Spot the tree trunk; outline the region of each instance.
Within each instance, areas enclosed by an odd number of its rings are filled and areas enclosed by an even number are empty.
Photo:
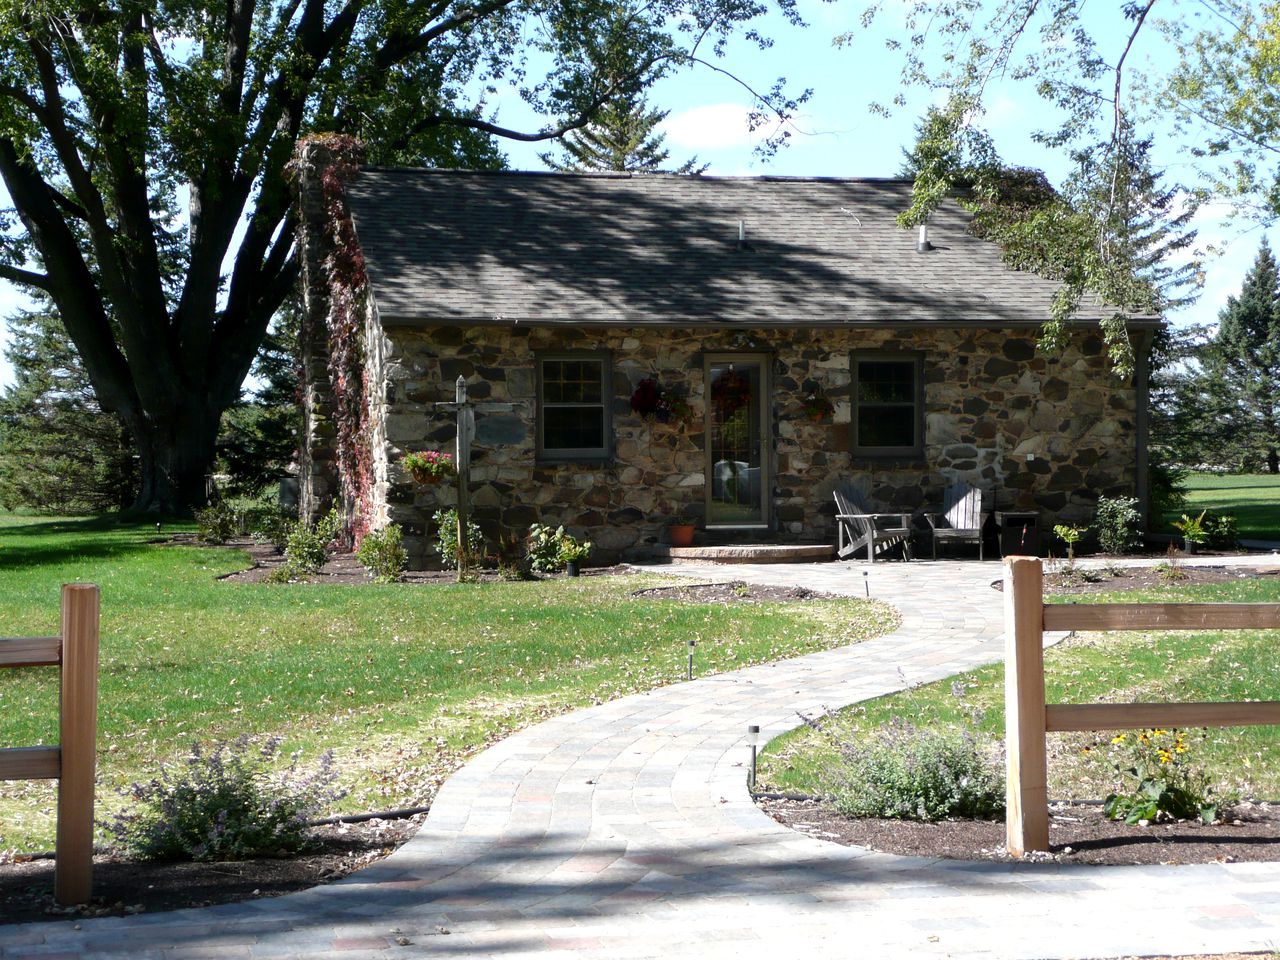
[[[204,398],[194,397],[169,417],[148,417],[140,422],[129,422],[129,428],[135,439],[139,458],[140,485],[132,511],[163,515],[185,515],[207,501],[206,478],[213,460],[216,440],[221,416],[204,408]]]
[[[1280,473],[1280,452],[1275,448],[1269,448],[1267,457],[1269,473],[1274,474]]]

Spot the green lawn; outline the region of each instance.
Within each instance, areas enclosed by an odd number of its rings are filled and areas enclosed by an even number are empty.
[[[633,598],[632,590],[669,581],[659,576],[598,577],[539,582],[416,586],[269,585],[219,582],[216,577],[246,566],[246,556],[234,550],[153,544],[154,527],[97,521],[0,516],[0,636],[56,634],[59,584],[78,580],[99,583],[103,591],[100,720],[100,807],[114,804],[113,788],[153,775],[159,762],[181,756],[187,744],[248,734],[282,734],[286,750],[303,749],[309,757],[333,746],[352,792],[343,809],[385,808],[424,801],[463,756],[511,730],[567,709],[682,679],[688,638],[697,639],[697,671],[704,674],[850,642],[883,632],[896,621],[888,606],[861,601],[707,605]],[[56,742],[56,674],[53,668],[0,671],[0,747]],[[51,784],[43,782],[0,783],[0,848],[45,848],[52,838]]]
[[[1243,475],[1225,475],[1206,473],[1190,473],[1187,479],[1187,512],[1194,517],[1204,509],[1236,516],[1241,538],[1248,539],[1280,540],[1280,475],[1261,474]],[[1169,515],[1167,521],[1178,519],[1178,515]]]
[[[1048,702],[1075,702],[1280,700],[1280,632],[1271,631],[1083,634],[1045,652]],[[998,664],[846,709],[825,723],[826,733],[804,728],[773,741],[764,751],[760,775],[761,788],[824,794],[834,785],[837,742],[852,742],[897,716],[921,726],[969,725],[992,739],[1003,739],[1003,664]],[[1217,787],[1243,798],[1274,799],[1280,796],[1280,727],[1218,728],[1192,738],[1188,759],[1206,770]],[[1049,791],[1053,798],[1099,799],[1118,785],[1114,766],[1124,757],[1110,743],[1112,733],[1050,734]],[[1073,597],[1082,602],[1150,602],[1176,600],[1207,602],[1280,602],[1280,577],[1226,583]]]

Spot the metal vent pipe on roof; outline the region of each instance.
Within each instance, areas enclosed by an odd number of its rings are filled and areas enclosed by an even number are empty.
[[[927,224],[920,224],[918,230],[918,237],[916,249],[918,253],[925,253],[934,249],[928,238],[928,228]]]

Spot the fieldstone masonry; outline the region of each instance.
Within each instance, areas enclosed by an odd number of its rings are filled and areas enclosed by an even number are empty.
[[[435,405],[451,401],[457,376],[466,377],[470,397],[479,404],[472,465],[474,515],[491,539],[500,531],[521,532],[534,522],[562,524],[594,542],[599,560],[637,555],[661,540],[665,525],[676,519],[699,521],[705,513],[705,352],[769,352],[772,356],[773,515],[778,537],[791,542],[824,542],[834,539],[832,487],[847,478],[865,487],[878,510],[936,509],[945,485],[961,479],[984,488],[990,509],[1038,509],[1048,524],[1091,520],[1098,495],[1132,495],[1136,455],[1136,390],[1111,372],[1097,332],[1080,331],[1060,357],[1047,357],[1036,349],[1034,331],[953,329],[889,330],[564,329],[522,326],[387,328],[370,350],[370,383],[385,438],[376,437],[378,473],[375,524],[400,523],[415,565],[432,562],[430,515],[455,501],[452,485],[418,486],[397,464],[406,451],[451,448],[455,430],[452,411]],[[602,349],[612,354],[613,458],[605,463],[538,463],[535,459],[535,354],[542,351]],[[851,456],[850,362],[854,350],[920,351],[924,356],[925,456],[921,461],[873,460]],[[634,415],[628,398],[643,377],[650,377],[693,408],[688,422],[664,424]],[[802,398],[817,388],[835,404],[834,416],[817,423],[806,417]]]

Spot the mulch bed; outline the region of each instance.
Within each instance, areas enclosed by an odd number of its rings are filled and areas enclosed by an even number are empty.
[[[1193,821],[1134,827],[1105,819],[1099,805],[1055,804],[1050,809],[1050,853],[1033,855],[1036,860],[1103,865],[1221,863],[1280,860],[1280,807],[1241,803],[1224,822],[1207,825]],[[775,820],[812,837],[846,845],[862,846],[883,852],[917,857],[1008,862],[1012,860],[1004,849],[1005,822],[961,820],[924,823],[908,821],[846,818],[822,801],[760,800],[758,805]]]
[[[1046,573],[1045,580],[1046,590],[1054,594],[1073,595],[1107,592],[1119,592],[1160,587],[1173,587],[1198,584],[1229,582],[1246,579],[1280,576],[1280,568],[1257,568],[1233,566],[1194,566],[1179,564],[1180,577],[1172,580],[1153,567],[1120,567],[1115,574],[1102,570],[1078,571],[1073,577],[1054,572]],[[1084,580],[1083,576],[1096,577],[1096,580]]]
[[[60,907],[53,898],[54,861],[0,855],[0,924],[87,917],[117,916],[212,905],[280,895],[328,883],[383,858],[413,835],[425,815],[399,820],[380,820],[316,828],[317,848],[305,855],[221,863],[153,862],[95,857],[92,902],[82,907]]]

